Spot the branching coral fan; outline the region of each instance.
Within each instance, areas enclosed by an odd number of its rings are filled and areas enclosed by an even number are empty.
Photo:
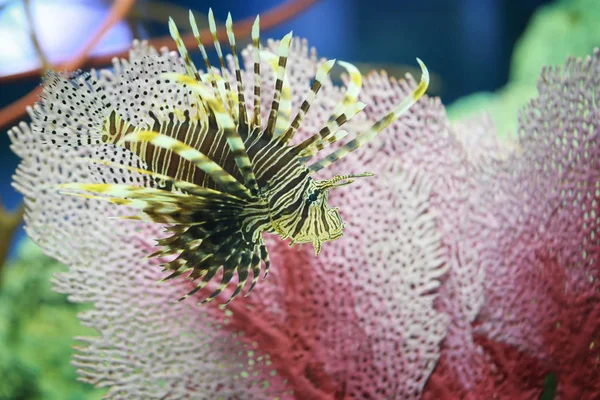
[[[308,247],[290,248],[285,243],[267,238],[273,265],[268,279],[250,296],[223,306],[213,303],[199,307],[193,300],[172,303],[188,287],[185,282],[156,283],[163,275],[156,262],[143,258],[154,250],[153,239],[164,234],[157,225],[108,218],[123,213],[122,209],[102,202],[58,195],[55,184],[82,180],[130,177],[134,183],[143,177],[108,167],[91,167],[87,159],[99,151],[112,156],[111,147],[78,149],[50,146],[39,130],[45,116],[38,106],[30,112],[33,122],[12,129],[13,150],[23,158],[14,184],[26,197],[28,234],[48,252],[71,268],[56,278],[56,287],[73,301],[94,303],[94,309],[81,314],[82,323],[98,330],[98,336],[82,338],[74,361],[82,380],[108,388],[111,398],[297,398],[301,399],[414,398],[531,398],[540,394],[546,372],[557,374],[561,398],[593,398],[598,395],[598,346],[600,322],[598,303],[598,170],[597,158],[598,114],[594,97],[600,88],[598,53],[586,61],[570,61],[564,70],[546,69],[539,84],[540,96],[525,109],[520,122],[520,142],[510,146],[496,142],[492,125],[484,118],[451,127],[439,100],[424,97],[405,117],[351,157],[341,160],[334,173],[373,171],[377,176],[331,194],[330,203],[338,205],[347,225],[345,237],[325,247],[317,258]],[[129,60],[115,61],[114,72],[91,72],[108,93],[109,101],[116,101],[121,76],[142,80],[160,65],[178,73],[184,70],[177,55],[135,43]],[[365,78],[360,98],[368,107],[344,127],[350,132],[358,132],[407,95],[416,85],[412,78],[400,82],[374,72]],[[293,109],[298,107],[320,62],[303,41],[295,40],[287,62]],[[344,91],[327,81],[296,139],[305,138],[324,123]],[[252,81],[250,53],[245,53],[246,64],[245,81]],[[273,82],[272,69],[264,64],[262,82]],[[273,94],[263,90],[263,104],[268,104]],[[46,88],[46,98],[52,98],[52,88]]]

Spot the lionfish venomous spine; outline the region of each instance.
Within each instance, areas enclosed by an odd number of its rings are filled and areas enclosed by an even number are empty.
[[[249,108],[245,101],[242,78],[230,14],[226,22],[226,30],[235,67],[235,78],[230,80],[218,39],[214,16],[209,10],[209,27],[220,64],[221,75],[213,71],[191,10],[188,18],[206,67],[206,73],[201,73],[193,63],[174,22],[170,19],[169,28],[185,67],[184,75],[166,71],[147,84],[187,91],[194,112],[187,108],[182,112],[176,105],[167,114],[148,94],[146,123],[134,123],[102,96],[102,88],[95,85],[89,75],[70,78],[75,94],[66,96],[77,105],[77,91],[94,89],[104,124],[94,131],[77,128],[67,140],[58,136],[52,142],[59,145],[110,145],[137,156],[138,162],[128,164],[96,159],[91,162],[131,171],[149,177],[142,186],[123,183],[71,183],[60,185],[61,192],[139,209],[140,213],[126,218],[167,224],[172,236],[157,241],[160,249],[151,256],[166,260],[164,267],[172,273],[165,280],[184,274],[197,285],[182,300],[205,287],[222,267],[221,283],[203,302],[209,301],[221,293],[237,273],[238,283],[228,301],[240,294],[252,270],[253,278],[246,295],[254,288],[264,263],[264,277],[269,273],[269,256],[262,236],[263,232],[274,233],[294,243],[312,242],[318,255],[323,242],[339,239],[343,233],[343,223],[337,209],[329,206],[327,202],[329,189],[353,183],[353,179],[373,174],[339,175],[327,180],[314,180],[311,175],[336,162],[370,140],[407,111],[425,93],[430,79],[425,65],[417,58],[423,77],[414,92],[368,129],[320,160],[312,163],[312,158],[347,134],[339,128],[365,107],[357,99],[362,81],[360,72],[348,62],[338,62],[348,72],[349,80],[344,98],[335,108],[325,127],[297,145],[290,144],[335,61],[327,61],[319,67],[311,87],[294,118],[289,120],[290,88],[284,84],[287,58],[292,38],[291,32],[281,39],[277,56],[261,51],[259,41],[259,16],[255,20],[252,30],[254,73],[254,103]],[[269,57],[276,71],[275,91],[265,128],[261,122],[260,79],[261,57]],[[51,72],[44,83],[51,86],[67,79]]]

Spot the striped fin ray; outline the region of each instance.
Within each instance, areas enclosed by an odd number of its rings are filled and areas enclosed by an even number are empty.
[[[238,273],[238,283],[233,293],[226,302],[228,303],[241,292],[249,274],[249,269],[253,267],[252,262],[260,259],[256,251],[256,246],[249,247],[245,245],[241,232],[235,232],[230,228],[217,233],[223,237],[211,242],[211,235],[202,240],[199,248],[194,249],[194,253],[186,260],[186,250],[166,268],[176,271],[163,280],[171,279],[188,271],[192,270],[186,278],[192,282],[201,279],[194,288],[177,301],[182,301],[193,295],[207,286],[221,268],[223,271],[221,281],[215,290],[199,303],[203,304],[211,301],[215,298],[227,287],[234,275]],[[213,246],[213,242],[218,244]]]
[[[361,102],[357,102],[352,104],[341,114],[335,119],[327,123],[327,125],[318,132],[301,143],[295,146],[294,149],[300,153],[301,152],[310,147],[325,143],[330,137],[334,136],[338,129],[367,105]]]
[[[220,231],[205,232],[201,233],[195,227],[191,227],[184,231],[180,231],[170,238],[159,240],[158,244],[164,248],[154,253],[149,257],[162,257],[177,254],[177,258],[165,264],[164,271],[174,271],[160,281],[165,281],[173,279],[189,271],[192,271],[187,279],[192,281],[205,276],[207,271],[202,266],[209,261],[213,261],[216,253],[224,246],[216,248],[208,246],[202,246],[205,241],[210,241],[210,236],[219,233]],[[193,229],[194,232],[190,234]]]
[[[286,131],[289,127],[292,104],[291,101],[291,89],[287,72],[285,70],[283,77],[283,83],[279,105],[279,110],[275,127],[275,136],[279,135]],[[263,59],[265,59],[272,68],[276,76],[278,69],[279,57],[268,51],[261,51],[260,53]]]
[[[254,107],[252,124],[252,128],[261,128],[261,111],[260,88],[260,19],[258,15],[252,27],[253,56],[254,66],[254,86],[253,90],[254,94]]]
[[[237,271],[238,273],[238,283],[234,291],[231,296],[227,301],[226,304],[228,304],[241,292],[247,281],[247,280],[251,266],[252,258],[253,254],[247,252],[243,252],[241,256],[239,263],[239,267]]]
[[[194,202],[200,205],[207,206],[207,201],[213,204],[221,204],[228,207],[239,208],[243,207],[244,202],[237,203],[225,203],[219,202],[220,198],[210,197],[205,197],[198,195],[190,195],[182,193],[177,193],[162,189],[124,184],[96,183],[69,183],[57,185],[58,189],[79,190],[105,195],[107,199],[113,198],[118,199],[138,199],[144,201],[160,201],[166,204],[176,204],[180,202]],[[77,193],[68,192],[76,196]],[[139,206],[143,203],[135,203]]]
[[[174,40],[176,44],[178,51],[184,62],[187,73],[198,80],[200,79],[198,71],[190,56],[188,51],[181,37],[177,27],[173,19],[169,16],[169,28],[170,34]]]
[[[223,272],[221,281],[217,289],[212,292],[208,297],[201,301],[201,304],[205,304],[211,301],[221,293],[227,286],[230,282],[237,270],[241,260],[242,253],[235,251],[228,257],[223,266]],[[230,297],[227,302],[227,303],[233,299]]]
[[[270,267],[270,258],[268,253],[267,248],[264,242],[261,237],[260,245],[259,243],[259,248],[261,260],[265,264],[264,279],[266,279],[268,275]]]
[[[110,202],[114,204],[136,208],[147,214],[147,218],[140,216],[129,216],[125,219],[132,219],[143,220],[161,223],[186,223],[193,222],[198,210],[202,208],[202,212],[206,214],[220,210],[230,212],[241,209],[243,205],[219,204],[211,200],[204,200],[200,197],[172,192],[160,189],[122,184],[74,183],[69,183],[56,186],[61,193],[85,198]],[[77,191],[84,191],[95,194],[81,193]]]
[[[180,302],[185,300],[204,288],[216,274],[221,267],[221,266],[216,264],[211,267],[207,269],[203,270],[198,269],[197,271],[201,271],[200,275],[194,278],[195,279],[201,278],[200,284],[199,282],[196,287],[176,301]]]
[[[353,65],[347,62],[342,61],[338,61],[338,64],[344,68],[348,74],[349,79],[346,91],[343,98],[335,107],[329,120],[330,121],[335,119],[349,106],[354,103],[356,103],[362,86],[362,76],[359,70]]]
[[[238,106],[238,125],[242,131],[247,131],[248,122],[246,108],[242,78],[240,63],[239,61],[233,28],[231,13],[229,13],[226,22],[226,29],[229,42],[234,62],[237,87],[237,99],[236,99]]]
[[[194,90],[200,94],[202,101],[206,102],[213,113],[219,127],[223,130],[226,140],[236,164],[244,180],[246,187],[250,190],[253,195],[258,193],[258,185],[253,171],[252,164],[249,158],[243,141],[234,122],[226,112],[221,102],[211,95],[210,91],[200,82],[193,82],[183,74],[163,74],[172,78],[181,83],[187,84]]]
[[[221,76],[213,72],[209,73],[205,73],[200,76],[200,80],[204,83],[208,82],[215,85],[214,88],[219,94],[218,101],[222,102],[221,98],[222,99],[227,98],[227,90],[225,84],[225,80]],[[238,97],[237,93],[233,93],[230,95],[234,98],[234,102],[238,102]]]
[[[312,145],[307,147],[299,153],[298,152],[299,162],[304,163],[314,156],[320,151],[329,145],[333,144],[347,136],[348,132],[344,130],[338,130],[334,135],[330,135],[328,138],[323,141],[318,141]]]
[[[250,267],[253,273],[253,278],[250,286],[248,290],[244,296],[248,296],[255,286],[260,276],[261,262],[263,261],[259,255],[258,251],[260,251],[256,249],[259,246],[255,246],[255,249],[254,253],[252,255]]]
[[[218,89],[217,84],[217,76],[213,70],[205,48],[201,40],[199,31],[193,12],[189,9],[189,22],[192,29],[193,34],[196,40],[198,48],[200,51],[204,61],[206,67],[210,82],[215,92],[215,96],[219,98],[221,102],[225,101],[226,97],[222,97]]]
[[[307,167],[312,174],[332,164],[338,160],[344,157],[362,145],[368,142],[385,128],[395,121],[416,103],[425,92],[429,83],[429,74],[425,65],[418,57],[417,59],[422,71],[422,75],[420,83],[414,91],[388,114],[374,124],[367,131],[360,134],[354,139],[319,161]]]
[[[212,8],[209,8],[208,16],[209,24],[209,28],[211,32],[213,40],[213,44],[217,53],[219,60],[221,69],[222,77],[223,77],[226,91],[227,103],[229,111],[230,116],[235,120],[237,119],[237,111],[235,106],[229,81],[229,76],[224,60],[219,40],[218,39],[216,25]]]
[[[279,106],[282,90],[288,54],[291,43],[293,33],[291,32],[282,38],[279,47],[279,56],[277,70],[277,76],[276,78],[274,95],[265,133],[268,137],[272,137],[274,132],[279,112]]]
[[[173,186],[194,195],[212,199],[218,199],[223,202],[238,203],[247,203],[247,201],[233,195],[215,190],[203,187],[187,181],[179,180],[167,175],[161,174],[148,170],[136,167],[119,164],[104,160],[94,159],[84,159],[88,162],[108,166],[113,168],[122,169],[150,176],[157,179],[172,182]]]
[[[287,131],[277,138],[283,143],[287,143],[292,139],[299,127],[303,119],[319,91],[325,79],[326,79],[336,60],[330,60],[322,64],[318,69],[314,81],[299,110]]]
[[[147,142],[156,147],[162,148],[166,150],[170,150],[182,158],[189,161],[212,178],[218,184],[224,188],[226,192],[245,199],[252,199],[253,197],[249,190],[245,187],[219,165],[203,154],[199,151],[174,138],[151,131],[139,131],[127,135],[120,140],[123,142],[142,143]]]

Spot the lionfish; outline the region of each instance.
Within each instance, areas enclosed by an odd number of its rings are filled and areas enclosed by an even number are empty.
[[[254,96],[252,117],[244,97],[244,90],[230,13],[225,24],[235,69],[235,78],[230,80],[218,39],[213,12],[209,10],[209,27],[220,64],[221,75],[213,70],[193,15],[189,13],[190,24],[208,72],[201,74],[193,62],[173,20],[169,19],[169,27],[186,71],[183,75],[167,71],[146,85],[170,85],[187,91],[197,112],[181,111],[174,104],[170,113],[161,112],[150,95],[146,99],[149,124],[133,123],[121,115],[102,93],[89,74],[68,78],[75,92],[65,104],[78,114],[77,90],[96,90],[104,124],[93,133],[90,125],[75,132],[75,145],[109,145],[124,148],[140,161],[136,164],[95,159],[90,161],[149,177],[141,186],[122,183],[69,183],[58,186],[62,193],[107,201],[140,210],[140,214],[123,217],[165,224],[172,236],[157,240],[159,250],[149,256],[162,260],[164,268],[171,273],[164,281],[184,274],[198,284],[182,300],[203,289],[222,268],[221,283],[202,303],[212,300],[223,291],[237,272],[238,283],[228,302],[240,294],[252,270],[253,279],[246,296],[254,289],[264,263],[264,277],[268,275],[270,263],[262,232],[273,233],[294,243],[312,243],[318,256],[324,242],[335,240],[343,235],[344,225],[337,208],[328,206],[328,191],[372,174],[338,175],[326,180],[312,179],[315,173],[333,164],[370,140],[406,112],[426,91],[429,81],[428,71],[419,58],[422,75],[419,85],[409,96],[368,129],[320,160],[312,163],[311,159],[346,135],[340,127],[366,106],[356,100],[363,80],[359,71],[349,63],[339,62],[349,75],[346,93],[323,128],[298,144],[290,144],[336,60],[327,61],[319,67],[312,85],[293,120],[280,111],[280,104],[290,103],[290,89],[284,84],[287,58],[292,38],[292,31],[280,40],[278,56],[269,53],[276,77],[274,94],[266,126],[261,121],[261,59],[266,53],[259,47],[259,16],[252,26],[252,52],[254,67]],[[58,145],[74,143],[58,136],[51,141]],[[236,91],[230,87],[235,81]]]

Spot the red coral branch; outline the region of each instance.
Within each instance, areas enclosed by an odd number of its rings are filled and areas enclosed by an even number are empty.
[[[310,283],[311,279],[310,263],[304,251],[289,250],[288,265],[279,270],[280,278],[284,284],[286,311],[287,319],[284,327],[277,323],[274,317],[265,312],[260,305],[255,305],[248,299],[244,301],[235,301],[227,306],[234,313],[228,328],[234,331],[245,330],[245,341],[256,342],[261,350],[269,354],[278,372],[286,378],[297,399],[333,400],[338,397],[339,390],[334,378],[330,376],[323,370],[326,360],[320,360],[313,332],[306,328],[315,325],[305,320],[300,320],[297,310],[301,309],[306,306],[306,290],[311,287]]]

